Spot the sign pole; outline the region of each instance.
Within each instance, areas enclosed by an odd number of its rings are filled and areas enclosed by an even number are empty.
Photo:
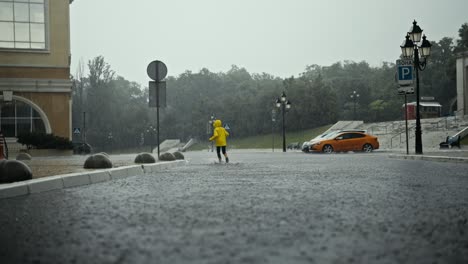
[[[166,107],[166,89],[165,82],[161,81],[166,77],[167,73],[167,68],[165,64],[161,61],[155,60],[150,63],[147,67],[147,75],[155,82],[150,82],[149,87],[149,94],[150,98],[149,103],[149,107],[156,107],[156,119],[157,145],[158,151],[157,149],[158,161],[160,154],[160,138],[159,109],[162,105],[162,107]],[[152,100],[154,94],[156,96],[155,100]],[[162,102],[160,97],[164,97]]]
[[[159,64],[156,64],[156,80],[157,78],[156,85],[156,98],[157,119],[157,151],[158,159],[159,161],[160,153],[160,136],[159,117],[159,109],[160,105],[159,86],[160,81],[159,80]]]
[[[409,85],[413,84],[414,78],[413,76],[414,64],[412,60],[402,60],[400,59],[396,61],[397,68],[397,72],[399,88],[398,90],[399,94],[404,94],[405,98],[405,123],[406,145],[406,150],[407,156],[409,153],[409,148],[408,127],[408,119],[407,98],[407,94],[414,94],[414,87]],[[416,67],[416,76],[418,73]],[[418,144],[416,144],[416,148],[418,148]],[[416,151],[417,155],[418,153],[417,149]],[[418,94],[417,97],[420,95]],[[419,83],[416,84],[419,85]],[[417,92],[418,93],[418,89]]]
[[[407,94],[406,91],[404,95],[405,101],[405,121],[406,143],[406,153],[408,156],[409,152],[409,145],[408,128],[408,118],[407,101]]]

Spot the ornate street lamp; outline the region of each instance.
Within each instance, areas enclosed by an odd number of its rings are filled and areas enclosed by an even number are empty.
[[[356,120],[356,105],[357,97],[358,99],[360,95],[355,91],[352,91],[354,92],[350,95],[351,99],[355,100],[354,101],[354,105],[353,120]]]
[[[157,128],[156,128],[151,125],[147,128],[147,130],[146,131],[149,136],[150,140],[150,153],[153,153],[153,149],[154,135],[157,134]]]
[[[112,132],[109,132],[107,137],[109,146],[109,150],[110,152],[113,148],[113,136]]]
[[[283,147],[283,152],[286,152],[286,145],[285,126],[285,112],[291,108],[291,102],[288,100],[287,99],[285,92],[283,92],[280,98],[277,98],[276,103],[276,107],[281,109],[282,113],[282,127]]]
[[[210,120],[208,122],[207,134],[210,135],[211,135],[211,134],[213,130],[213,124],[216,119],[214,114],[213,113],[210,117]],[[211,141],[211,151],[212,153],[214,150],[214,143],[215,142]],[[210,148],[210,144],[208,147]],[[209,152],[210,150],[210,149],[208,150]]]
[[[274,131],[276,120],[276,110],[274,109],[273,108],[271,113],[272,129],[272,152],[274,152],[274,137],[275,139]]]
[[[422,36],[422,29],[418,26],[416,21],[414,19],[413,25],[408,32],[405,40],[401,46],[402,56],[413,60],[416,77],[416,118],[415,141],[415,150],[416,154],[423,154],[422,141],[422,135],[420,119],[420,94],[419,75],[419,71],[423,71],[426,67],[426,63],[431,51],[431,46],[432,46],[428,40],[426,40],[426,36]],[[420,47],[416,44],[421,41],[421,35],[423,40]]]

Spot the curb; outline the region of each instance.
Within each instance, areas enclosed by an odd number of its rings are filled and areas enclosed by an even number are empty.
[[[420,160],[431,161],[442,162],[463,163],[468,163],[468,158],[462,157],[456,157],[438,156],[434,156],[414,155],[405,155],[391,154],[390,153],[389,158],[401,159],[412,160]]]
[[[133,176],[144,175],[150,174],[185,164],[186,164],[186,160],[175,160],[177,161],[161,162],[150,164],[133,165],[103,170],[86,172],[82,173],[75,173],[59,175],[35,179],[19,182],[0,184],[0,199],[13,197],[49,191],[86,185],[113,180],[122,179]]]

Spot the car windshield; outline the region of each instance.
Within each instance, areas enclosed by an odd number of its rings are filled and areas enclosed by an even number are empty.
[[[321,134],[317,136],[310,140],[316,140],[324,137],[329,134]]]
[[[331,132],[324,137],[325,139],[329,139],[337,135],[340,131],[334,131],[332,132]]]
[[[322,139],[326,139],[329,135],[334,134],[337,132],[335,131],[331,132],[329,132],[321,134],[311,139],[309,142],[316,141]]]
[[[342,130],[336,130],[334,131],[333,131],[321,134],[310,140],[311,141],[315,141],[323,139],[331,139],[335,137],[340,133],[347,132],[351,132],[351,129],[350,131]],[[358,132],[363,132],[365,131],[359,130],[355,130]]]

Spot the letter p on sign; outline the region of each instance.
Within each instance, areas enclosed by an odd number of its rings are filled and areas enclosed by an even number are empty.
[[[413,82],[413,66],[411,65],[399,65],[398,68],[398,84],[402,85],[406,85],[414,83]]]

